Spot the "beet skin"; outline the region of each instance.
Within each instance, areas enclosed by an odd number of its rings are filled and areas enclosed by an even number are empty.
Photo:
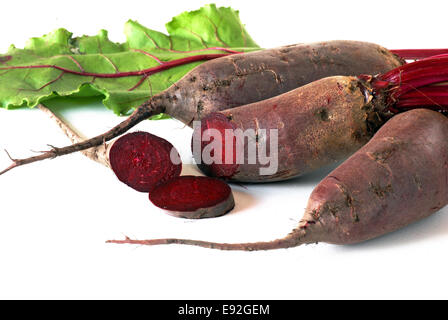
[[[321,79],[278,96],[251,104],[211,114],[201,120],[201,129],[218,129],[221,133],[223,146],[222,150],[226,149],[226,144],[232,145],[234,140],[244,145],[244,150],[228,147],[227,150],[234,150],[244,161],[213,163],[204,161],[204,150],[211,142],[204,142],[204,137],[195,132],[192,143],[195,160],[201,170],[208,175],[243,182],[263,182],[283,180],[295,177],[341,160],[346,158],[368,142],[373,135],[376,128],[384,123],[380,113],[381,107],[372,102],[372,95],[364,89],[361,82],[355,77],[336,76]],[[277,159],[277,169],[268,175],[259,170],[268,166],[260,161],[254,162],[249,159],[249,155],[255,153],[250,151],[251,143],[259,148],[264,142],[272,160]],[[255,134],[251,139],[225,139],[225,131],[229,129],[241,129],[244,133],[253,130]],[[271,131],[276,130],[278,142],[271,141]],[[266,131],[265,140],[261,134],[262,130]],[[201,152],[194,151],[200,144]],[[271,144],[279,148],[270,150]],[[235,156],[228,156],[230,160],[238,158]],[[202,142],[194,142],[198,139]]]
[[[356,243],[380,236],[428,216],[445,206],[448,202],[448,119],[437,112],[423,109],[418,109],[397,115],[381,128],[370,142],[325,178],[314,190],[309,200],[304,220],[313,223],[310,227],[310,234],[315,227],[319,230],[321,241],[338,244]]]
[[[329,41],[313,43],[292,45],[242,54],[236,54],[212,60],[202,64],[194,69],[164,92],[153,97],[152,102],[154,107],[163,107],[166,113],[183,122],[190,125],[193,120],[201,119],[210,113],[232,108],[267,99],[278,95],[325,77],[340,75],[349,76],[356,76],[362,74],[376,74],[383,73],[400,66],[404,63],[400,58],[381,46],[371,43],[355,41]]]

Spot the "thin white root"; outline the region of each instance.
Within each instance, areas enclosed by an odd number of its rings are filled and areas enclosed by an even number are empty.
[[[63,118],[59,116],[47,107],[42,104],[38,104],[38,108],[50,117],[60,128],[63,132],[70,140],[73,144],[81,142],[87,139],[74,130]],[[94,147],[84,150],[80,151],[84,156],[109,168],[110,166],[107,155],[107,144],[103,143],[102,145]]]

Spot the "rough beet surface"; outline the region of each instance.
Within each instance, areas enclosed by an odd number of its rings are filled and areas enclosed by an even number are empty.
[[[234,205],[234,200],[231,189],[226,183],[220,180],[212,178],[199,176],[181,176],[167,182],[158,186],[149,194],[149,198],[153,204],[163,209],[168,210],[170,214],[178,217],[194,219],[203,218],[215,217],[223,215],[233,209]]]
[[[192,140],[192,152],[198,166],[203,172],[210,176],[225,178],[229,178],[235,175],[239,166],[236,160],[236,139],[234,134],[233,134],[236,127],[226,116],[220,113],[213,113],[201,120],[201,131],[195,130]],[[216,141],[212,130],[216,130],[219,134],[219,140]],[[229,139],[232,141],[232,145],[226,148],[226,140]],[[222,148],[213,148],[213,146],[217,141]],[[226,136],[226,132],[231,133],[230,137]]]
[[[179,159],[179,155],[172,145],[166,140],[146,132],[133,132],[125,135],[116,140],[112,145],[109,151],[109,159],[111,167],[119,180],[136,190],[142,192],[151,192],[156,186],[179,176],[182,168],[182,163],[175,164],[171,159],[171,153],[173,153],[173,158]]]
[[[371,102],[372,95],[361,89],[361,82],[355,77],[334,76],[318,80],[275,97],[243,106],[210,114],[201,120],[201,132],[205,129],[215,129],[222,134],[222,150],[233,150],[240,160],[235,162],[207,163],[198,157],[199,152],[193,154],[197,164],[201,160],[200,168],[206,175],[244,182],[263,182],[285,180],[304,174],[346,158],[366,143],[374,133],[373,126],[381,125],[383,120],[375,103]],[[261,169],[268,167],[258,157],[264,146],[272,160],[278,159],[278,167],[269,174],[265,174]],[[214,148],[214,143],[202,138],[201,155],[208,154],[206,148]],[[235,133],[233,139],[225,139],[224,131],[229,129]],[[230,148],[232,143],[239,142],[242,147]],[[277,133],[278,140],[271,140],[272,133]],[[252,132],[246,138],[236,132],[246,133]],[[195,131],[193,139],[201,139]],[[371,118],[375,119],[376,123],[372,124]],[[193,146],[199,143],[193,141]],[[255,154],[254,148],[258,149]]]
[[[164,92],[153,97],[152,101],[154,105],[162,105],[166,113],[187,124],[191,124],[192,120],[201,119],[208,114],[267,99],[276,96],[325,77],[338,75],[353,76],[361,74],[374,74],[383,73],[402,65],[403,61],[383,47],[370,43],[355,41],[328,41],[315,43],[298,44],[240,54],[231,55],[209,61],[200,65]]]
[[[314,234],[320,241],[337,244],[345,244],[356,243],[374,238],[393,231],[426,217],[448,204],[448,119],[437,112],[423,109],[417,109],[396,115],[379,130],[372,140],[326,177],[313,191],[310,197],[303,220],[309,234]]]

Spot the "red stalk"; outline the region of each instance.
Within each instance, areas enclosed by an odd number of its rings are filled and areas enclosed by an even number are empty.
[[[431,108],[442,111],[448,111],[448,85],[442,85],[438,86],[434,86],[422,87],[413,91],[411,91],[401,96],[400,97],[395,106],[395,107],[399,109],[404,108],[408,108],[407,109],[420,107]]]
[[[403,98],[404,95],[410,92],[415,92],[419,88],[448,81],[448,55],[441,55],[436,57],[428,58],[401,66],[377,77],[372,83],[373,89],[376,91],[385,91],[385,82],[389,82],[388,94],[391,101],[395,102]],[[428,90],[429,97],[436,92],[432,89]],[[444,89],[440,89],[436,93],[441,93]],[[440,94],[435,95],[439,98]]]
[[[448,53],[448,49],[397,49],[393,50],[389,50],[393,53],[399,56],[404,59],[409,60],[417,60],[426,58],[442,54],[446,54]]]
[[[386,73],[375,77],[366,75],[361,75],[358,79],[371,83],[374,95],[381,95],[386,98],[386,110],[395,113],[415,108],[427,108],[443,112],[448,112],[448,54],[439,54],[439,55],[403,65]]]

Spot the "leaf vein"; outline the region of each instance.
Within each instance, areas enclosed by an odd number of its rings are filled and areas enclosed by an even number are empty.
[[[85,72],[85,71],[81,65],[73,56],[69,55],[67,57],[71,60],[77,65],[81,72]]]
[[[40,88],[36,89],[32,89],[18,88],[19,92],[21,91],[25,91],[38,92],[42,90],[48,86],[51,86],[49,85],[53,84],[62,78],[62,76],[66,73],[63,71],[54,79],[41,86]]]
[[[229,47],[229,45],[220,38],[218,32],[218,28],[216,24],[208,17],[204,15],[201,15],[204,17],[211,23],[214,29],[214,34],[217,41],[222,43],[224,46],[225,47]],[[222,18],[221,16],[219,23],[217,24],[220,24],[222,20]]]
[[[163,61],[162,61],[154,55],[151,54],[145,51],[138,49],[132,49],[132,51],[138,52],[148,56],[152,58],[157,61],[160,65],[164,63]]]
[[[204,47],[208,48],[208,46],[205,40],[200,35],[196,33],[191,30],[188,29],[184,27],[181,28],[189,32],[193,35],[199,38],[202,43],[204,46]]]
[[[103,54],[100,54],[101,58],[102,57],[111,64],[115,71],[115,73],[119,73],[119,69],[118,68],[113,62],[110,58]]]
[[[129,89],[128,90],[128,91],[132,91],[138,88],[149,76],[150,75],[143,75],[139,81],[132,87]]]

